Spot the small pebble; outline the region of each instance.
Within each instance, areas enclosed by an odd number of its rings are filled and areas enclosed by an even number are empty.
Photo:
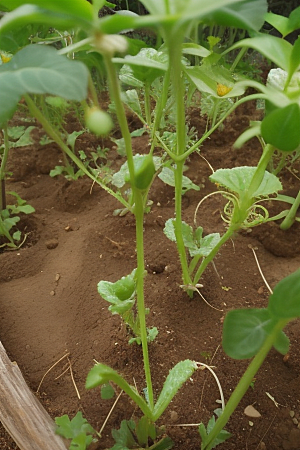
[[[295,416],[292,420],[295,425],[298,425],[299,423],[298,419],[297,419]]]
[[[171,422],[177,422],[178,418],[178,413],[176,411],[172,411],[171,410],[170,415]]]
[[[295,412],[291,410],[289,413],[291,418],[293,418],[295,416]]]
[[[55,239],[50,239],[46,241],[46,247],[49,249],[55,249],[58,245],[58,240],[54,238]]]
[[[50,295],[53,296],[55,295],[55,291],[53,289],[51,292],[50,290]]]

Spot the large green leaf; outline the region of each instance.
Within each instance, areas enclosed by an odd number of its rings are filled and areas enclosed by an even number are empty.
[[[63,97],[68,100],[82,101],[87,95],[88,71],[84,64],[80,62],[70,60],[63,56],[58,55],[54,48],[35,45],[30,45],[20,51],[7,63],[0,66],[0,125],[10,118],[16,108],[19,101],[24,94],[50,94]]]
[[[243,0],[245,1],[222,7],[211,14],[205,15],[202,20],[206,23],[216,24],[231,27],[259,31],[263,25],[265,19],[264,18],[268,8],[267,0],[251,0],[253,1]]]
[[[290,43],[280,38],[271,35],[263,34],[260,35],[252,38],[248,38],[238,42],[223,53],[225,54],[237,48],[245,47],[255,49],[273,62],[279,67],[287,71],[289,70],[290,59],[293,47]]]
[[[153,417],[155,422],[159,418],[170,403],[178,391],[185,382],[192,376],[193,372],[197,369],[197,364],[193,361],[189,360],[185,360],[176,364],[176,366],[171,369],[166,379],[162,390],[156,403],[154,407]]]
[[[280,150],[288,152],[293,151],[300,145],[300,106],[296,103],[292,103],[283,108],[278,108],[273,111],[264,118],[261,124],[261,134],[266,143],[268,143]]]
[[[293,28],[289,20],[289,18],[270,12],[268,12],[265,16],[265,21],[271,25],[282,34],[282,37],[284,37],[293,31]]]
[[[70,12],[55,8],[55,4],[59,6],[60,2],[55,2],[53,9],[48,9],[45,7],[39,6],[32,4],[25,4],[5,15],[0,22],[0,38],[7,35],[12,30],[17,34],[19,29],[29,23],[34,24],[43,24],[60,29],[65,30],[80,27],[88,31],[92,28],[92,17],[83,10],[81,16],[80,9],[75,13],[70,7]],[[71,6],[73,3],[67,3]],[[84,2],[88,6],[88,2]]]
[[[275,287],[272,295],[270,296],[268,309],[273,316],[279,319],[290,319],[300,317],[300,270],[296,271],[279,282]]]
[[[271,315],[267,309],[239,309],[230,311],[226,316],[224,321],[222,346],[227,355],[235,359],[247,359],[253,357],[258,351],[264,342],[268,334],[272,329],[274,325]]]
[[[67,14],[71,14],[75,16],[84,18],[87,20],[93,20],[93,10],[91,4],[84,0],[72,0],[70,3],[70,0],[26,0],[28,1],[20,0],[0,0],[0,7],[3,6],[10,10],[14,10],[19,7],[25,4],[29,4],[36,5],[47,10],[61,12]]]
[[[208,178],[213,182],[225,187],[231,191],[241,196],[249,187],[251,183],[256,170],[256,167],[243,166],[230,169],[218,169]],[[265,172],[263,179],[259,187],[254,194],[253,197],[267,196],[275,193],[282,189],[282,185],[279,179],[274,175],[266,171]]]

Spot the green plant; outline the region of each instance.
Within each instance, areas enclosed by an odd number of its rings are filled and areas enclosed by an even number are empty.
[[[214,448],[215,439],[224,428],[230,417],[251,384],[256,374],[269,352],[273,346],[282,354],[287,353],[289,346],[289,339],[283,331],[283,328],[292,320],[300,316],[300,271],[298,270],[282,280],[278,283],[269,299],[268,307],[260,309],[242,309],[230,311],[226,316],[224,321],[223,336],[223,347],[226,353],[231,357],[235,359],[246,359],[253,358],[246,371],[240,380],[227,403],[224,410],[215,423],[209,432],[205,435],[205,430],[202,426],[202,441],[201,450],[209,450]]]
[[[245,183],[232,183],[232,172],[216,172],[211,179],[227,188],[225,195],[231,205],[226,208],[231,233],[254,219],[260,219],[255,206],[257,201],[280,189],[278,182],[264,171],[277,143],[282,141],[277,132],[278,115],[289,113],[289,118],[296,123],[298,119],[296,104],[283,94],[250,80],[236,82],[229,72],[217,67],[218,56],[197,45],[191,50],[199,56],[207,58],[203,67],[190,67],[183,62],[184,38],[188,34],[192,20],[212,21],[218,24],[226,21],[226,25],[257,31],[262,24],[266,6],[266,1],[216,0],[212,2],[201,0],[180,1],[176,0],[144,0],[140,2],[148,8],[149,15],[141,17],[133,15],[98,18],[98,10],[105,4],[104,0],[95,0],[92,6],[83,0],[73,2],[48,0],[31,0],[32,5],[23,5],[21,0],[1,0],[0,4],[18,8],[5,16],[0,23],[0,35],[29,21],[53,25],[62,29],[81,28],[83,38],[58,52],[52,48],[31,45],[18,52],[9,63],[0,67],[0,81],[9,86],[5,92],[0,91],[0,124],[10,118],[22,94],[30,111],[40,122],[48,134],[80,169],[134,212],[136,227],[136,244],[137,266],[134,277],[124,284],[122,279],[113,284],[120,295],[107,296],[113,311],[117,306],[141,341],[146,385],[145,395],[139,394],[117,371],[99,362],[89,372],[86,383],[87,390],[113,381],[137,404],[143,414],[142,425],[148,427],[147,436],[143,436],[136,430],[136,442],[148,446],[155,422],[159,419],[181,387],[199,366],[197,362],[190,360],[179,361],[170,371],[157,398],[154,394],[149,357],[144,292],[145,265],[144,258],[144,216],[148,193],[156,169],[153,154],[154,147],[158,141],[170,158],[174,173],[175,195],[175,218],[170,227],[177,244],[183,273],[183,285],[190,290],[198,282],[200,266],[196,273],[196,278],[192,279],[186,253],[184,230],[188,231],[188,247],[197,252],[205,244],[210,251],[204,260],[206,265],[219,247],[202,236],[202,229],[192,230],[182,224],[182,213],[183,172],[186,160],[220,124],[225,119],[225,115],[201,138],[188,148],[185,114],[186,80],[200,90],[209,93],[215,97],[234,98],[242,96],[248,86],[257,88],[261,92],[238,100],[226,113],[228,115],[239,105],[246,101],[259,98],[271,98],[276,108],[257,130],[267,142],[257,168],[240,168],[238,181]],[[109,89],[122,135],[127,160],[124,181],[130,186],[132,199],[130,204],[98,180],[72,152],[37,108],[31,95],[45,92],[80,101],[85,100],[89,86],[93,106],[99,106],[97,96],[90,82],[87,70],[80,62],[66,59],[63,55],[83,49],[97,51],[102,55],[109,84]],[[224,329],[224,348],[232,357],[255,357],[237,388],[237,392],[229,402],[217,421],[212,420],[207,428],[201,426],[202,450],[212,448],[229,418],[272,345],[281,351],[286,351],[288,343],[281,330],[290,319],[299,315],[299,307],[292,299],[287,318],[277,311],[279,299],[285,296],[280,286],[274,293],[266,310],[252,311],[247,319],[245,311],[228,313]],[[116,65],[126,63],[141,79],[145,71],[145,116],[150,129],[151,146],[149,154],[135,159]],[[119,33],[129,28],[135,29],[145,26],[158,29],[164,41],[166,63],[149,58],[115,58],[116,53],[126,53],[127,41]],[[168,103],[168,93],[171,88],[175,114],[176,139],[170,147],[165,144],[159,133],[160,123]],[[156,104],[154,121],[151,125],[149,84],[163,75],[161,99]],[[299,56],[289,47],[275,41],[278,48],[293,55],[291,66],[287,54],[275,55],[274,59],[282,61],[290,76],[299,66]],[[257,36],[235,44],[230,50],[241,47],[264,48],[267,54],[272,53],[268,46],[270,36]],[[299,304],[299,273],[296,280],[294,276],[287,281],[289,289],[297,287],[298,292],[292,291]],[[113,285],[101,281],[100,292],[105,296]],[[132,315],[132,297],[135,291],[137,316]],[[194,253],[193,270],[203,254]],[[232,328],[241,334],[238,344],[231,333]],[[285,122],[282,133],[289,131],[289,124]],[[238,346],[249,339],[252,345]],[[31,76],[25,80],[24,67]],[[37,74],[45,77],[42,85]],[[217,242],[224,242],[230,232]],[[127,423],[123,428],[134,430]]]
[[[81,412],[78,412],[72,420],[66,415],[56,418],[55,421],[57,426],[56,433],[71,441],[69,449],[72,450],[85,450],[92,443],[93,439],[93,435],[95,431],[87,421],[88,420],[84,419]]]

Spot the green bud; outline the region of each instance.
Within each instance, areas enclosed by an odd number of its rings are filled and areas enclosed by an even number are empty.
[[[110,116],[106,112],[102,110],[97,107],[92,107],[86,111],[85,115],[85,119],[86,125],[89,129],[92,132],[98,136],[103,135],[107,135],[112,130],[113,126],[113,122]]]
[[[135,171],[134,182],[135,187],[141,190],[145,190],[149,187],[156,170],[154,165],[153,158],[151,154],[145,156],[138,167],[135,167]]]

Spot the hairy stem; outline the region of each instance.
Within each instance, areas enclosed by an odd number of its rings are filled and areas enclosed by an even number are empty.
[[[6,208],[6,203],[5,182],[5,170],[7,162],[9,150],[9,142],[8,135],[7,122],[3,127],[4,146],[4,150],[3,155],[1,160],[0,171],[0,211],[1,211]]]
[[[140,331],[143,353],[144,368],[150,409],[153,410],[154,404],[152,383],[149,359],[147,336],[146,319],[144,296],[144,280],[145,272],[144,253],[143,232],[144,222],[144,215],[143,194],[138,190],[134,188],[135,211],[136,227],[136,240],[137,262],[137,270],[136,274],[137,280],[137,302],[138,314],[140,325]]]
[[[146,319],[144,297],[144,275],[145,270],[144,259],[143,225],[144,217],[144,207],[143,196],[140,190],[134,187],[134,165],[132,149],[131,136],[129,130],[124,107],[121,98],[120,86],[115,68],[109,56],[104,55],[104,59],[107,70],[110,88],[110,95],[115,104],[117,116],[125,144],[127,161],[135,206],[134,211],[136,223],[136,240],[137,262],[137,300],[138,316],[140,324],[140,330],[143,353],[144,368],[148,394],[150,410],[152,410],[154,405],[153,392],[151,376],[148,349]]]
[[[185,94],[184,85],[182,75],[181,57],[182,55],[181,49],[182,37],[180,31],[177,37],[172,40],[172,42],[168,42],[169,58],[169,65],[172,69],[172,84],[173,92],[176,100],[176,124],[177,144],[175,153],[177,157],[183,155],[185,151],[186,139],[185,106],[184,102]],[[188,267],[187,257],[183,241],[182,230],[182,187],[183,167],[185,159],[176,162],[175,171],[175,212],[176,216],[175,227],[176,242],[181,264],[183,281],[184,285],[188,285],[191,284]]]

